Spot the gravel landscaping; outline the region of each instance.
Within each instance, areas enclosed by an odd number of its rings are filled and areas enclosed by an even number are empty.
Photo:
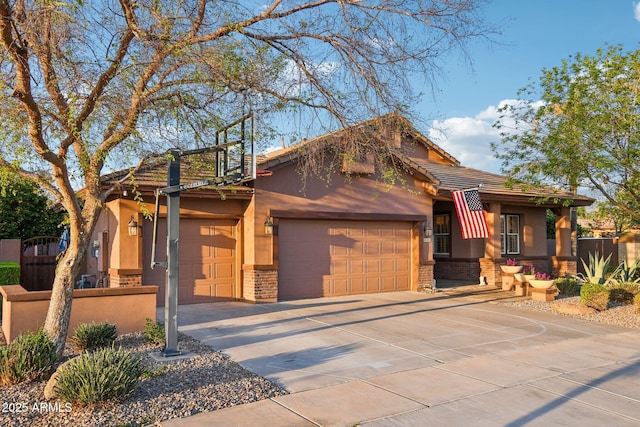
[[[525,299],[520,301],[508,302],[502,303],[507,306],[524,310],[551,313],[560,316],[568,316],[585,320],[597,322],[624,327],[640,329],[640,317],[635,306],[622,304],[610,303],[609,308],[606,310],[589,314],[566,314],[558,312],[554,307],[566,304],[581,305],[581,300],[579,296],[574,296],[568,297],[558,296],[554,302],[535,301],[530,299]]]
[[[109,403],[92,407],[71,407],[62,402],[47,402],[43,393],[46,382],[23,383],[9,388],[0,388],[0,394],[3,407],[0,416],[0,426],[142,426],[173,418],[190,416],[198,413],[251,402],[288,393],[269,381],[243,368],[225,355],[183,334],[179,335],[179,348],[193,354],[192,358],[170,362],[158,362],[149,356],[151,352],[161,350],[156,346],[147,344],[142,333],[120,336],[116,344],[133,352],[143,354],[145,363],[153,377],[141,381],[140,387],[124,403]],[[68,357],[74,354],[69,348],[64,353]]]
[[[52,402],[45,399],[43,393],[46,382],[23,383],[9,388],[0,388],[0,396],[3,407],[0,416],[0,426],[137,426],[152,425],[171,418],[191,416],[198,413],[251,402],[286,394],[285,390],[265,379],[243,368],[223,354],[183,334],[179,336],[180,348],[193,354],[191,358],[168,363],[156,361],[148,355],[161,347],[146,343],[142,333],[120,336],[116,344],[131,351],[142,355],[151,377],[141,381],[140,387],[124,403],[110,403],[89,407],[70,406],[62,402]],[[613,305],[609,310],[590,314],[570,315],[582,319],[630,328],[640,329],[640,315],[633,305]],[[569,316],[555,311],[554,304],[580,304],[580,297],[561,297],[553,302],[541,302],[528,299],[502,303],[507,306],[523,310],[545,312],[559,316]],[[65,357],[71,357],[75,354],[70,347],[65,350]]]

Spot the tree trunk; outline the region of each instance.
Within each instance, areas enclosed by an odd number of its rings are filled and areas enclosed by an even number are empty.
[[[52,339],[56,346],[58,360],[61,359],[68,333],[73,298],[74,280],[80,270],[81,264],[84,257],[84,243],[72,238],[71,242],[64,255],[58,264],[52,290],[51,298],[47,314],[44,325],[44,329]]]

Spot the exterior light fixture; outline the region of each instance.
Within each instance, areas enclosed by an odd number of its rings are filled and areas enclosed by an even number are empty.
[[[128,235],[131,236],[137,236],[138,234],[138,223],[134,220],[134,216],[132,214],[130,220],[128,223]]]
[[[433,234],[433,230],[431,226],[425,222],[425,224],[423,226],[423,242],[428,243],[431,241],[431,238]]]
[[[272,235],[274,226],[271,216],[267,216],[267,218],[264,223],[264,231],[266,235]]]
[[[424,236],[425,238],[429,238],[432,237],[433,231],[432,227],[425,223],[423,227]]]

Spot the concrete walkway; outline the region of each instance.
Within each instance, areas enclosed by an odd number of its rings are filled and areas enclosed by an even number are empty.
[[[164,427],[223,426],[546,426],[552,425],[587,426],[640,426],[640,331],[603,325],[560,316],[511,309],[494,302],[512,295],[485,287],[473,289],[449,289],[437,294],[393,293],[295,301],[275,304],[253,305],[241,303],[225,303],[181,306],[179,313],[180,330],[224,352],[243,366],[285,387],[292,394],[161,423]]]

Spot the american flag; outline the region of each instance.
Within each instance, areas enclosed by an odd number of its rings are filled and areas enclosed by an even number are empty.
[[[489,234],[485,216],[479,193],[477,189],[454,191],[452,194],[462,232],[463,239],[478,238],[488,238]]]

